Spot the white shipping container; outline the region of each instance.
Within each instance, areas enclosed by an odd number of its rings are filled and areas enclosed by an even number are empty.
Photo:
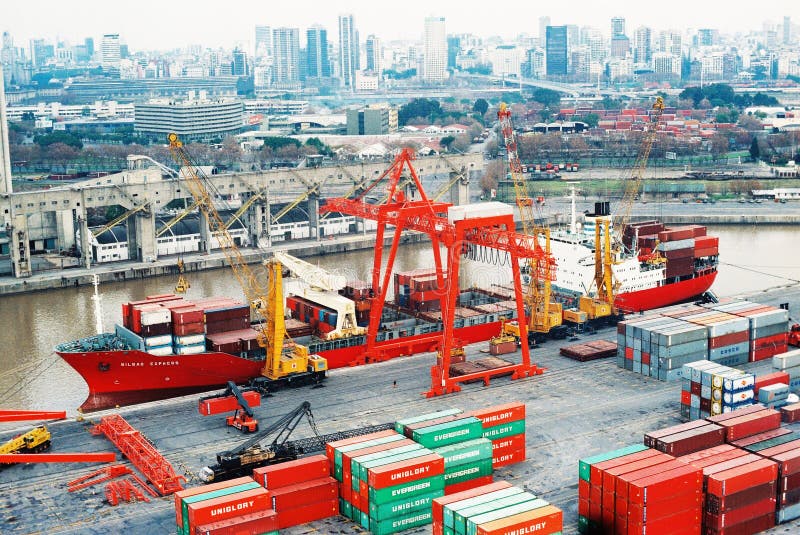
[[[144,339],[145,348],[147,349],[154,348],[165,345],[172,345],[172,336],[167,334],[168,335],[162,335],[150,337]]]
[[[666,242],[662,242],[657,245],[657,250],[662,251],[669,251],[694,248],[695,244],[694,238],[689,238],[689,239],[670,241]]]
[[[201,333],[202,334],[197,334],[178,336],[174,336],[174,345],[186,346],[200,344],[205,344],[205,335]]]
[[[772,357],[773,369],[785,371],[788,371],[789,368],[800,367],[800,349],[796,349]]]
[[[154,348],[148,349],[148,353],[152,355],[159,356],[164,356],[173,355],[173,350],[171,345],[165,345],[167,346],[162,346]]]
[[[152,325],[166,323],[170,323],[171,319],[171,314],[170,309],[163,309],[143,311],[141,313],[141,325]]]
[[[198,344],[185,346],[175,347],[175,354],[183,355],[198,354],[206,352],[206,347],[204,343],[202,344]]]

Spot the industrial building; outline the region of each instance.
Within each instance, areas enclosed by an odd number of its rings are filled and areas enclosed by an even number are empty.
[[[351,109],[347,111],[347,135],[381,135],[396,132],[398,128],[398,110],[385,104],[380,105],[372,105],[359,109]]]
[[[198,99],[194,98],[194,92],[190,92],[188,99],[181,101],[162,99],[154,99],[142,104],[136,104],[134,114],[135,119],[134,130],[137,133],[162,139],[172,132],[176,133],[186,140],[199,141],[206,141],[223,136],[235,134],[242,130],[243,122],[243,105],[240,100],[225,98],[210,100],[203,91]]]

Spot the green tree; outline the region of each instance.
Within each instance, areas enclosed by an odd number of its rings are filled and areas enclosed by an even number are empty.
[[[752,161],[758,161],[760,156],[760,149],[757,137],[753,136],[749,151]]]
[[[51,133],[40,135],[34,137],[34,142],[43,147],[48,147],[57,143],[69,146],[79,150],[82,149],[83,145],[79,138],[71,134],[64,132],[54,132]]]
[[[33,112],[31,111],[27,111],[22,114],[21,120],[22,118],[22,121],[33,121],[35,120],[35,116]]]
[[[482,98],[478,98],[475,102],[473,106],[473,111],[478,113],[483,116],[488,111],[489,105],[487,101]]]
[[[451,146],[456,139],[455,136],[449,135],[440,139],[440,145],[445,149],[449,151]]]
[[[416,98],[406,104],[402,105],[398,111],[398,121],[401,126],[405,126],[410,119],[417,117],[424,118],[432,122],[442,114],[440,104],[437,100],[424,98]]]
[[[553,90],[541,88],[538,88],[532,92],[531,100],[541,103],[546,107],[555,107],[560,105],[561,97],[559,92]]]
[[[582,121],[589,125],[590,128],[595,128],[597,125],[600,119],[599,115],[594,113],[589,113],[582,118]]]
[[[332,151],[329,146],[316,137],[306,139],[305,146],[312,148],[319,154],[326,155],[331,155]]]

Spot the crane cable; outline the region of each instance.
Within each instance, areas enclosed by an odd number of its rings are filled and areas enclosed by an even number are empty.
[[[777,275],[770,273],[747,267],[739,265],[723,262],[719,262],[720,265],[724,265],[752,272],[758,274],[782,279],[796,283],[800,283],[800,280],[780,275]]]

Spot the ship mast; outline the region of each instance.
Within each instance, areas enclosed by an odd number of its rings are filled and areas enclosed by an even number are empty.
[[[99,278],[96,272],[93,276],[94,295],[91,297],[94,304],[94,311],[96,323],[96,331],[98,335],[103,334],[104,331],[103,326],[103,318],[101,297],[99,293]]]

